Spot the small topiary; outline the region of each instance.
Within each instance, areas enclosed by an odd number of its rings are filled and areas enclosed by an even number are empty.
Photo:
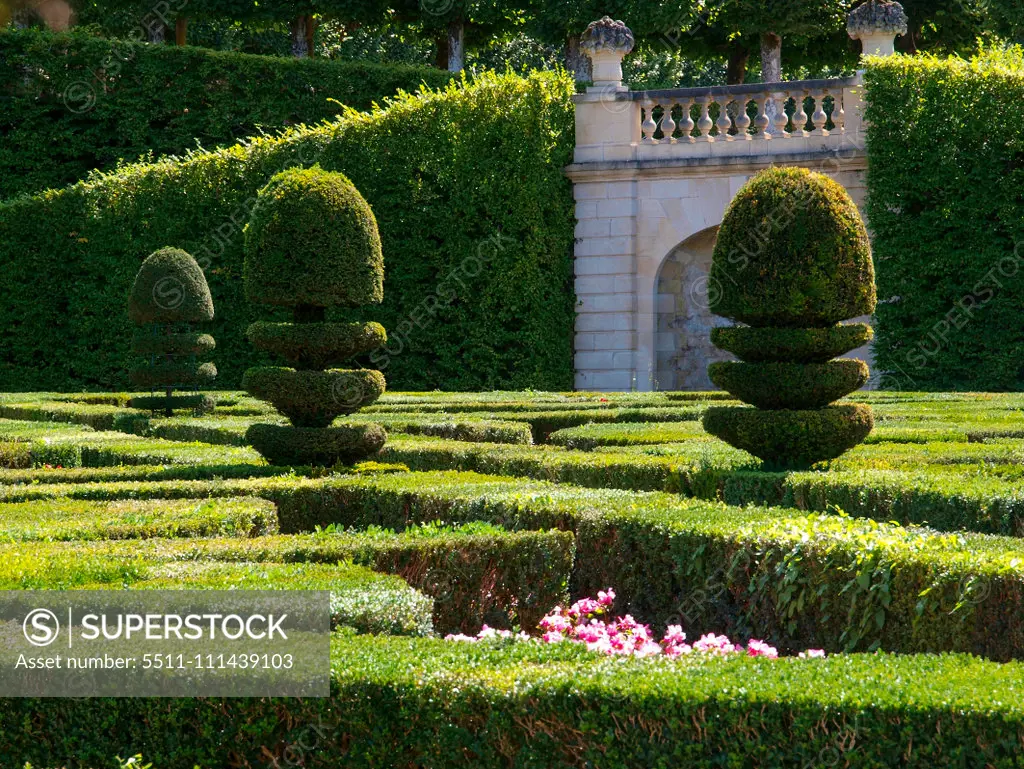
[[[268,402],[289,419],[292,426],[256,424],[247,431],[247,441],[274,465],[330,465],[356,462],[379,451],[387,438],[384,429],[374,424],[329,425],[339,416],[352,413],[376,401],[385,390],[384,376],[377,370],[327,368],[377,348],[387,340],[383,327],[375,323],[325,323],[325,309],[333,305],[352,306],[382,301],[383,264],[376,222],[369,205],[346,177],[317,168],[291,169],[278,174],[259,192],[252,216],[245,229],[245,289],[251,301],[293,308],[293,323],[255,322],[246,333],[253,346],[278,354],[294,367],[258,367],[247,370],[242,385],[253,396]]]
[[[204,274],[195,260],[186,251],[167,247],[154,252],[142,263],[129,296],[128,311],[130,319],[140,327],[132,337],[132,351],[142,359],[129,370],[129,378],[134,386],[154,391],[161,390],[164,394],[135,397],[128,404],[135,408],[162,411],[170,417],[176,408],[204,412],[212,409],[213,399],[195,393],[196,388],[213,380],[218,372],[214,364],[199,362],[198,357],[215,349],[214,337],[192,331],[191,324],[211,321],[214,316],[213,302]],[[192,394],[175,396],[174,390],[191,390]]]
[[[768,467],[797,468],[836,457],[861,442],[874,426],[869,406],[828,406],[866,384],[869,371],[864,361],[831,358],[867,343],[873,335],[867,324],[837,325],[841,320],[873,312],[876,300],[873,265],[866,230],[856,207],[842,186],[824,176],[801,168],[769,169],[753,177],[739,192],[726,211],[714,252],[710,276],[722,290],[713,311],[749,326],[713,329],[712,340],[717,347],[735,353],[742,361],[713,363],[708,370],[713,383],[757,409],[718,407],[707,411],[703,418],[704,430],[762,459]]]

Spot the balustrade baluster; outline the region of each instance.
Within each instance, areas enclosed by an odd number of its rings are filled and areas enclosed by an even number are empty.
[[[644,103],[645,118],[641,126],[643,136],[642,143],[648,144],[655,143],[654,134],[657,128],[657,124],[654,119],[653,115],[655,103],[649,100]]]
[[[716,126],[718,130],[718,140],[723,141],[732,141],[734,138],[728,133],[732,127],[732,121],[728,112],[729,100],[727,96],[724,96],[716,102],[719,106],[719,116],[716,122]]]
[[[695,123],[691,115],[691,110],[694,102],[692,98],[681,102],[682,113],[679,127],[681,132],[681,136],[680,140],[684,140],[692,144],[695,140],[692,134],[695,127]]]
[[[774,117],[775,137],[785,139],[791,137],[785,130],[789,120],[788,116],[785,109],[788,102],[789,93],[779,93],[775,94],[776,107],[777,111]]]
[[[813,94],[816,108],[812,116],[812,120],[814,127],[814,133],[818,135],[828,136],[829,132],[826,128],[828,117],[824,109],[825,101],[829,94],[828,88],[823,91],[817,92]]]
[[[804,91],[794,93],[794,113],[792,118],[793,126],[792,136],[804,136],[808,135],[806,128],[808,117],[805,111],[804,105],[806,100],[810,95],[809,91]]]
[[[750,140],[751,138],[748,130],[751,124],[751,119],[747,112],[748,99],[741,97],[735,102],[737,105],[737,113],[735,118],[736,134],[734,138],[737,140]]]
[[[676,141],[673,135],[676,128],[676,124],[672,116],[672,112],[675,106],[675,102],[670,102],[664,106],[664,113],[660,124],[663,135],[662,141],[670,144]]]
[[[714,123],[709,114],[710,101],[710,97],[701,97],[696,100],[701,108],[701,115],[698,121],[697,126],[700,133],[697,141],[709,141],[711,131],[714,126]]]
[[[755,100],[758,105],[758,114],[755,121],[755,125],[757,130],[756,137],[759,139],[766,140],[771,138],[771,134],[768,133],[771,122],[767,114],[768,106],[771,102],[771,96],[764,96]]]

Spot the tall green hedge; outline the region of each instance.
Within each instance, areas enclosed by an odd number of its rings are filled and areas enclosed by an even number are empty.
[[[1024,390],[1024,216],[1024,52],[1019,48],[1004,53],[991,52],[975,60],[894,57],[873,60],[867,72],[868,121],[868,213],[878,274],[876,365],[883,372],[883,386],[905,390]]]
[[[149,151],[157,155],[183,153],[199,144],[209,147],[230,143],[264,129],[273,130],[300,123],[313,124],[335,117],[342,109],[338,102],[363,111],[400,90],[414,91],[422,83],[441,88],[452,76],[434,68],[279,58],[96,38],[82,33],[54,34],[33,30],[8,30],[0,34],[0,199],[74,183],[95,168],[110,169],[122,158],[130,162]]]
[[[573,143],[572,81],[566,75],[536,74],[527,77],[485,74],[472,83],[400,98],[387,109],[365,114],[350,112],[334,123],[175,160],[129,166],[62,190],[0,203],[0,336],[0,390],[125,389],[129,330],[121,308],[144,255],[168,243],[191,252],[204,269],[218,312],[208,331],[218,340],[219,381],[236,388],[246,367],[271,362],[247,342],[244,329],[257,318],[276,320],[246,301],[242,283],[243,231],[257,192],[271,176],[290,165],[313,165],[346,174],[367,198],[378,221],[386,263],[384,303],[349,317],[341,310],[330,310],[327,320],[377,320],[388,329],[389,343],[366,360],[398,390],[526,388],[561,390],[572,388],[573,293],[572,288],[573,200],[570,184],[562,170],[570,161]]]

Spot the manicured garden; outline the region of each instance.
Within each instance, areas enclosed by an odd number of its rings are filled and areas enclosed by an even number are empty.
[[[501,766],[512,756],[548,767],[572,760],[717,765],[725,755],[755,756],[779,765],[835,750],[852,765],[887,764],[912,741],[909,766],[951,757],[1011,766],[1023,730],[1024,558],[1019,485],[1021,396],[861,392],[877,420],[870,440],[841,457],[803,472],[764,472],[759,460],[704,433],[698,418],[712,405],[731,405],[720,393],[506,393],[388,393],[358,416],[388,428],[388,443],[375,460],[331,474],[269,465],[242,440],[249,425],[279,418],[268,405],[240,392],[211,392],[218,406],[209,415],[168,417],[128,407],[129,394],[8,394],[1,397],[0,584],[6,589],[230,587],[332,591],[332,698],[320,701],[226,700],[4,701],[0,715],[5,752],[46,766],[74,755],[87,764],[140,752],[158,765],[220,765],[224,734],[249,723],[230,748],[237,760],[268,761],[315,739],[306,766],[367,765],[398,749],[430,765]],[[629,614],[657,640],[677,625],[686,633],[687,653],[613,656],[580,642],[544,643],[538,624],[551,608],[614,588],[606,619]],[[748,638],[762,641],[780,656],[692,649],[709,632],[746,649]],[[475,635],[484,626],[528,631],[534,640],[494,637],[472,643],[443,640],[445,634]],[[824,659],[799,655],[808,649],[823,649]]]
[[[569,33],[565,54],[590,57],[590,91],[566,71],[462,71],[466,28],[503,26],[483,12],[301,3],[282,8],[217,0],[192,9],[196,40],[220,34],[225,17],[290,35],[297,56],[368,39],[361,25],[430,38],[449,68],[269,57],[185,47],[190,17],[179,7],[149,31],[154,42],[175,26],[176,47],[112,40],[84,31],[1,30],[1,116],[0,251],[0,591],[48,591],[77,603],[90,590],[140,606],[155,595],[174,605],[214,591],[264,591],[292,602],[322,596],[324,696],[207,696],[193,668],[186,696],[47,696],[0,686],[0,764],[33,767],[401,767],[405,769],[548,767],[1015,767],[1024,749],[1024,382],[1020,358],[1024,51],[1007,37],[1023,28],[1005,0],[995,2],[968,59],[886,55],[896,35],[924,35],[926,12],[882,0],[758,17],[744,3],[684,4],[699,22],[681,46],[728,54],[731,89],[629,92],[620,65],[637,44],[641,65],[665,27],[663,7],[634,7],[637,33],[608,15]],[[781,83],[781,34],[813,51],[835,30],[859,40],[867,54],[855,78]],[[660,391],[641,369],[648,347],[699,361],[715,391]],[[663,238],[684,280],[652,283],[644,244]],[[29,622],[0,612],[0,652],[36,642]],[[767,86],[741,84],[752,44],[758,42]],[[510,14],[564,30],[564,8]],[[119,12],[136,19],[136,0],[118,0]],[[871,345],[870,361],[840,357]],[[589,392],[616,380],[632,390]],[[75,0],[88,19],[98,4]]]

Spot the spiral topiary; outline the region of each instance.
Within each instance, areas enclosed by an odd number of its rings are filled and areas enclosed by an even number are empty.
[[[338,416],[352,413],[376,401],[385,389],[384,376],[376,370],[331,368],[357,355],[376,349],[387,340],[383,327],[375,323],[326,323],[326,307],[379,303],[383,297],[383,261],[376,221],[368,203],[345,176],[317,168],[288,170],[275,175],[260,192],[245,231],[245,290],[250,301],[293,308],[293,323],[255,322],[246,331],[252,345],[278,355],[295,368],[266,366],[248,369],[243,378],[243,389],[269,403],[289,419],[290,426],[258,424],[247,430],[247,441],[271,463],[278,465],[351,463],[376,453],[385,444],[386,432],[376,424],[331,425]]]
[[[211,321],[214,316],[213,302],[204,274],[192,256],[183,250],[167,247],[154,252],[142,263],[129,296],[128,311],[130,319],[140,327],[132,337],[132,351],[142,359],[128,371],[133,386],[151,390],[151,395],[132,398],[128,404],[135,408],[164,412],[169,417],[175,409],[189,409],[202,412],[212,410],[213,398],[195,392],[199,385],[210,383],[217,375],[215,364],[198,362],[198,356],[210,353],[216,347],[212,336],[193,331],[192,324]],[[190,394],[174,395],[175,390],[192,390]]]
[[[832,406],[828,405],[863,386],[868,380],[868,367],[863,361],[831,358],[869,342],[873,333],[867,324],[839,325],[839,321],[873,312],[876,301],[873,267],[867,231],[856,207],[842,186],[825,176],[798,167],[763,171],[743,186],[725,213],[712,259],[711,279],[721,290],[714,312],[747,325],[713,330],[711,342],[741,359],[709,365],[709,376],[716,385],[757,408],[715,407],[704,412],[704,430],[762,459],[769,468],[799,468],[839,456],[862,441],[874,426],[870,408],[866,405]]]

